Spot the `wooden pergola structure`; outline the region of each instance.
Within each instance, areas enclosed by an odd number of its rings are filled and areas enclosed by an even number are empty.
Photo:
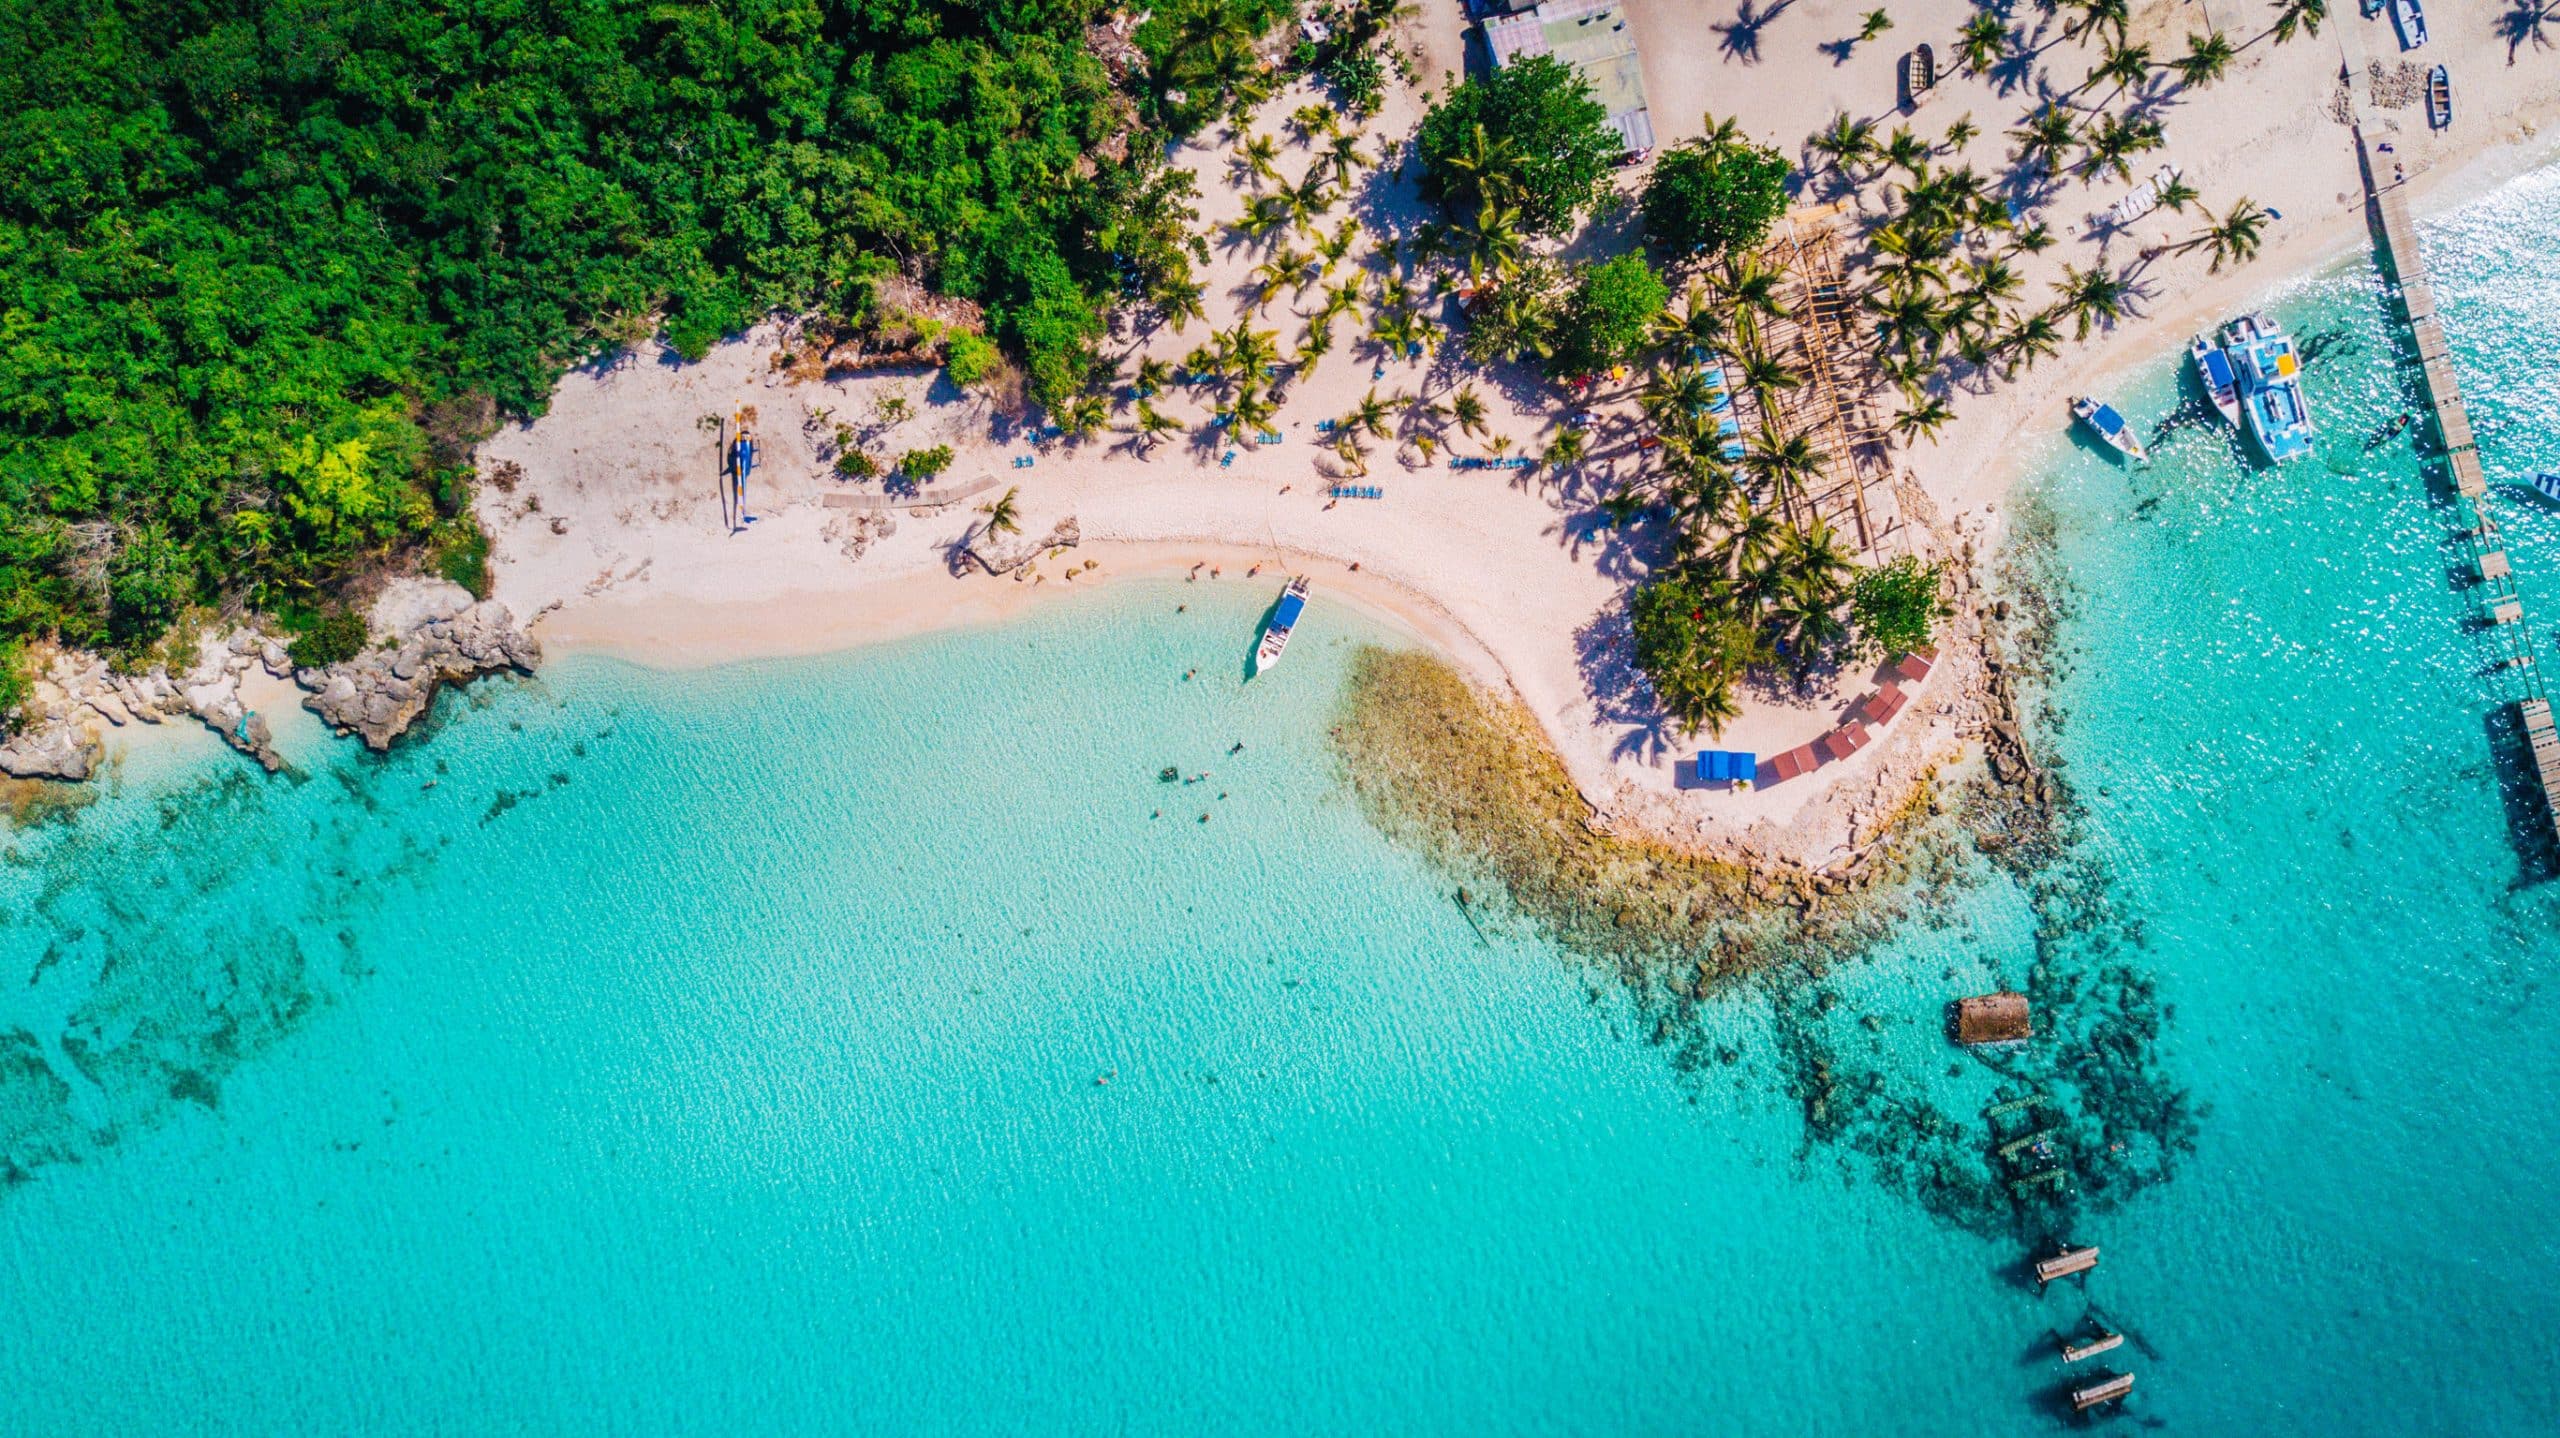
[[[1857,294],[1848,282],[1840,239],[1829,218],[1838,205],[1797,212],[1782,219],[1759,256],[1782,277],[1779,294],[1784,316],[1762,318],[1758,333],[1771,358],[1803,377],[1803,383],[1792,390],[1751,391],[1760,422],[1784,438],[1805,437],[1822,456],[1819,475],[1796,494],[1782,496],[1782,513],[1799,527],[1817,518],[1855,540],[1862,557],[1878,561],[1910,548],[1893,487],[1888,438],[1868,400],[1881,385],[1873,364],[1873,345],[1862,335]]]

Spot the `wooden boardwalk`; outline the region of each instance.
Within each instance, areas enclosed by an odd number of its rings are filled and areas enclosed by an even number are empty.
[[[2414,344],[2424,398],[2447,466],[2466,540],[2483,624],[2497,658],[2494,669],[2513,674],[2523,687],[2516,714],[2524,729],[2549,818],[2560,833],[2560,735],[2555,735],[2548,695],[2519,589],[2490,504],[2485,472],[2425,267],[2423,248],[2405,196],[2406,176],[2391,139],[2395,127],[2378,119],[2367,99],[2362,37],[2352,17],[2341,20],[2353,126],[2377,244]]]

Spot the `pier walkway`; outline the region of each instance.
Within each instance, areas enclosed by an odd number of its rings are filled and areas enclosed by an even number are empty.
[[[2353,16],[2339,16],[2352,125],[2378,249],[2415,346],[2421,386],[2449,472],[2468,550],[2483,624],[2498,657],[2494,669],[2514,674],[2523,691],[2516,707],[2550,819],[2560,834],[2560,743],[2523,600],[2491,509],[2486,476],[2425,267],[2423,249],[2405,197],[2406,175],[2391,138],[2397,128],[2375,114],[2367,89],[2369,71],[2360,23]]]

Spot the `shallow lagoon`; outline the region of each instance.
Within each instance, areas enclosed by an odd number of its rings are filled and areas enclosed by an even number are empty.
[[[1737,1061],[1684,1073],[1597,972],[1524,933],[1470,927],[1442,876],[1375,836],[1337,783],[1324,728],[1364,621],[1319,602],[1280,672],[1246,689],[1236,676],[1262,599],[1239,586],[1129,586],[1005,627],[835,658],[667,676],[587,657],[447,702],[433,737],[378,760],[291,727],[301,782],[259,780],[205,742],[135,765],[87,812],[13,839],[0,878],[0,1031],[14,1030],[0,1126],[27,1178],[0,1192],[0,1376],[14,1429],[41,1431],[771,1431],[2038,1432],[2051,1428],[2049,1334],[2094,1302],[2138,1337],[2136,1412],[2194,1432],[2538,1432],[2559,1389],[2535,1342],[2560,1314],[2550,1290],[2559,898],[2521,879],[2483,723],[2496,691],[2447,575],[2460,553],[2404,439],[2366,454],[2363,437],[2404,406],[2368,271],[2288,286],[2274,306],[2311,344],[2322,456],[2279,472],[2250,467],[2209,427],[2164,434],[2145,472],[2057,439],[2027,503],[2068,603],[2044,727],[2082,804],[2076,874],[2105,895],[2109,943],[2160,987],[2160,1068],[2205,1108],[2175,1174],[2084,1225],[2108,1256],[2091,1284],[2039,1298],[2012,1277],[2019,1241],[1943,1222],[1850,1145],[1811,1142],[1778,1060],[1786,1006],[1743,989],[1698,1020]],[[2560,462],[2548,357],[2560,336],[2560,176],[2541,175],[2437,225],[2442,293],[2495,476]],[[1969,1119],[1986,1081],[1937,1036],[1946,994],[2027,971],[2053,908],[1996,876],[1913,906],[1925,922],[1833,978],[1840,1040],[1863,1065]],[[2505,505],[2528,598],[2560,605],[2560,512]],[[2165,355],[2117,385],[2120,407],[2154,422],[2188,398]],[[2047,960],[2070,964],[2085,935],[2046,934]]]

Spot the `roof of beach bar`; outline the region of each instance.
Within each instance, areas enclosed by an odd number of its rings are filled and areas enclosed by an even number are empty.
[[[1588,81],[1628,151],[1650,150],[1655,142],[1634,34],[1629,27],[1622,0],[1549,0],[1525,12],[1485,19],[1483,29],[1496,66],[1506,66],[1519,57],[1547,54],[1577,70]]]

